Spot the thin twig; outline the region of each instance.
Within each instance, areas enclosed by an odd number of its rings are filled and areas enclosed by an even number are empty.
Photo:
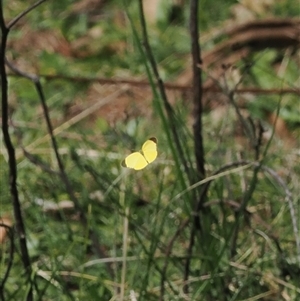
[[[7,61],[7,65],[15,72],[22,75],[26,78],[30,79],[34,83],[35,87],[40,99],[48,131],[48,134],[50,138],[59,170],[60,177],[66,188],[66,190],[72,202],[74,203],[75,207],[80,214],[81,221],[84,227],[88,227],[87,216],[82,212],[80,204],[75,194],[71,183],[69,179],[65,170],[64,164],[59,153],[57,143],[52,124],[50,117],[49,112],[41,83],[39,77],[36,75],[28,74],[20,70],[11,63]],[[90,234],[90,238],[94,247],[95,251],[99,257],[107,257],[102,250],[99,239],[92,229],[89,234]],[[111,275],[113,275],[113,272],[109,265],[107,265],[108,270]]]
[[[199,44],[198,13],[198,0],[190,0],[190,25],[191,47],[192,60],[193,82],[193,129],[194,147],[197,169],[197,174],[196,181],[204,179],[205,175],[205,171],[204,162],[205,162],[202,129],[202,116],[203,112],[202,101],[202,96],[203,92],[202,85],[202,68],[201,49]],[[201,206],[206,198],[207,190],[207,184],[203,187],[201,187],[198,195],[198,199],[194,205],[197,215],[195,216],[190,235],[190,239],[187,254],[187,259],[185,263],[184,282],[187,283],[189,275],[190,265],[192,255],[192,251],[195,241],[196,232],[201,230],[200,223],[200,214]],[[188,286],[187,284],[183,287],[184,293],[188,293]]]
[[[21,147],[23,151],[24,156],[33,164],[39,167],[44,171],[50,174],[58,176],[59,174],[59,173],[51,168],[47,163],[42,161],[39,157],[30,153],[23,147]]]
[[[8,23],[7,27],[9,30],[23,17],[35,8],[44,2],[48,0],[40,0],[38,1],[22,12],[16,17]]]
[[[190,179],[190,171],[187,162],[186,157],[184,153],[177,129],[176,121],[175,121],[173,109],[168,100],[165,89],[164,84],[159,74],[156,62],[153,54],[151,48],[148,38],[147,28],[145,19],[143,5],[143,1],[139,0],[139,13],[142,30],[143,42],[144,47],[148,58],[159,89],[160,93],[170,124],[171,131],[173,136],[173,140],[175,144],[182,164],[183,164],[186,174]]]
[[[10,137],[8,121],[9,121],[8,92],[7,76],[5,66],[5,56],[7,39],[9,32],[9,28],[6,27],[4,19],[3,12],[2,1],[0,1],[0,24],[2,36],[1,40],[0,51],[0,67],[1,81],[2,113],[2,130],[4,142],[6,146],[8,155],[9,175],[9,182],[10,192],[12,200],[17,233],[18,235],[20,245],[22,261],[26,272],[26,276],[30,282],[28,292],[26,298],[27,301],[33,301],[33,293],[31,279],[31,263],[27,247],[26,238],[25,228],[21,211],[21,207],[17,185],[17,167],[15,154],[15,150]]]
[[[135,79],[95,77],[70,76],[59,74],[40,74],[40,78],[44,78],[48,81],[63,80],[79,83],[91,83],[96,82],[102,84],[107,84],[120,86],[121,84],[125,84],[129,85],[133,87],[149,87],[149,81]],[[246,93],[266,95],[291,94],[300,95],[300,89],[294,88],[284,87],[280,88],[269,88],[271,89],[252,87],[243,87],[235,89],[235,94],[246,94]],[[192,90],[193,86],[186,84],[178,84],[171,82],[164,82],[164,86],[166,90],[176,90],[183,91]],[[202,87],[204,93],[210,92],[219,93],[223,93],[223,90],[217,86],[212,86]],[[8,76],[14,77],[18,77],[21,75],[10,73],[8,73]]]
[[[76,208],[80,213],[81,219],[85,227],[89,226],[88,225],[86,215],[82,212],[80,204],[75,194],[71,183],[66,173],[64,165],[58,150],[58,146],[53,130],[48,108],[46,102],[41,84],[39,79],[34,82],[42,104],[44,116],[45,118],[52,145],[58,165],[60,173],[61,178],[66,188],[67,192],[70,197]],[[98,253],[99,257],[104,257],[107,255],[102,253],[102,249],[98,240],[97,235],[95,235],[94,231],[90,231],[90,238],[94,247],[96,252]],[[113,273],[108,264],[107,266],[109,271],[113,276]]]
[[[192,0],[190,6],[190,25],[191,47],[192,60],[193,82],[193,124],[194,144],[194,148],[197,167],[197,171],[198,171],[200,180],[205,177],[204,156],[204,152],[202,132],[202,116],[203,112],[202,103],[202,69],[198,67],[202,65],[201,53],[201,49],[199,43],[198,15],[198,0]]]

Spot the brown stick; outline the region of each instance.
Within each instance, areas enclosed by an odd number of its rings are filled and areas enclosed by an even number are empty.
[[[21,253],[21,257],[26,274],[29,281],[30,281],[32,272],[30,259],[27,247],[26,238],[25,228],[21,211],[21,207],[17,185],[17,167],[15,154],[15,150],[10,137],[8,121],[9,121],[8,94],[8,89],[7,76],[5,66],[5,55],[6,49],[7,39],[9,32],[9,28],[5,24],[3,13],[2,1],[0,1],[0,24],[2,36],[1,40],[0,53],[0,67],[1,83],[2,113],[2,130],[4,142],[7,150],[8,155],[9,177],[9,184],[11,197],[14,213],[17,235],[18,235]],[[33,300],[33,296],[32,285],[30,284],[26,300],[31,301]]]

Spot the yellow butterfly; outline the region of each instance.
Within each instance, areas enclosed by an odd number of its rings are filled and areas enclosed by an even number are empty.
[[[147,165],[155,160],[157,156],[157,140],[155,137],[151,137],[142,145],[142,149],[138,152],[134,152],[126,157],[122,162],[121,165],[124,167],[130,168],[136,170],[140,170],[146,167]]]

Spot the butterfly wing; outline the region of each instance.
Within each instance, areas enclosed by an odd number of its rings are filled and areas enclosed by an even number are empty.
[[[143,155],[139,152],[134,152],[126,157],[122,163],[122,166],[136,170],[140,170],[144,168],[148,165],[148,163]]]
[[[152,137],[144,143],[142,147],[142,153],[148,163],[149,163],[153,162],[156,158],[158,153],[157,152],[157,139],[154,137]]]

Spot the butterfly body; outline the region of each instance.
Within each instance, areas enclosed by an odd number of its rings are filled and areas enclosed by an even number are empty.
[[[151,137],[144,143],[141,150],[137,152],[134,152],[126,157],[122,162],[122,166],[136,170],[140,170],[146,167],[147,165],[155,160],[157,156],[157,140],[155,137]]]

